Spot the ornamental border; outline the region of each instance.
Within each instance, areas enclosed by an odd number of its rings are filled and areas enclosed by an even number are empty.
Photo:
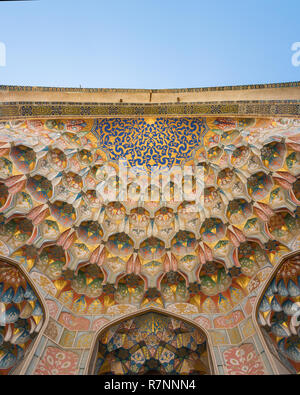
[[[71,118],[78,117],[91,118],[104,117],[108,118],[119,117],[150,117],[154,116],[165,117],[176,117],[189,116],[193,117],[202,116],[222,116],[229,117],[233,116],[254,117],[293,117],[300,118],[300,100],[290,100],[280,101],[230,101],[220,102],[186,103],[143,104],[135,103],[78,103],[56,102],[26,102],[0,103],[0,120],[19,119],[50,118]]]

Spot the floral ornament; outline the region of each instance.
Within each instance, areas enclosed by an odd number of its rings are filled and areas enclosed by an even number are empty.
[[[174,271],[169,271],[164,277],[161,283],[161,290],[162,296],[165,302],[165,303],[178,302],[184,302],[188,300],[189,295],[185,278],[179,273]]]
[[[223,355],[225,362],[225,367],[229,375],[265,375],[264,368],[262,362],[260,358],[257,354],[254,348],[253,344],[245,344],[238,347],[234,347],[227,350],[223,353]]]
[[[34,375],[52,375],[50,376],[59,375],[76,375],[78,370],[77,365],[78,365],[79,357],[78,355],[72,352],[63,351],[56,347],[48,347],[44,355],[38,364],[34,372]]]

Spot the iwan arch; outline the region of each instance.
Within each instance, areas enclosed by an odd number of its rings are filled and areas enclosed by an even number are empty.
[[[0,94],[0,374],[40,375],[71,374],[176,374],[257,375],[298,374],[300,366],[300,83],[174,90],[69,89],[1,86]],[[147,184],[150,168],[155,167],[166,175],[173,167],[193,169],[191,174],[182,178],[178,171],[166,183],[162,174],[157,185]],[[201,204],[178,193],[181,189],[193,194],[200,185]],[[119,170],[120,159],[126,159],[126,184]],[[118,191],[112,200],[104,193],[112,189]]]

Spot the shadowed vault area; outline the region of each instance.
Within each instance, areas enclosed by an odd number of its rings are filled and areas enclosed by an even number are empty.
[[[206,336],[199,330],[189,324],[169,316],[154,312],[149,312],[131,319],[123,321],[119,324],[113,326],[101,334],[98,343],[98,352],[93,373],[97,375],[107,374],[116,375],[144,375],[159,374],[164,375],[168,374],[177,375],[201,375],[210,374],[209,360],[206,340]]]

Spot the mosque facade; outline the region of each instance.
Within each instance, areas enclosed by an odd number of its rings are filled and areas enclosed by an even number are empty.
[[[0,375],[265,375],[298,374],[300,370],[300,83],[290,83],[193,89],[154,90],[84,89],[0,86]]]

